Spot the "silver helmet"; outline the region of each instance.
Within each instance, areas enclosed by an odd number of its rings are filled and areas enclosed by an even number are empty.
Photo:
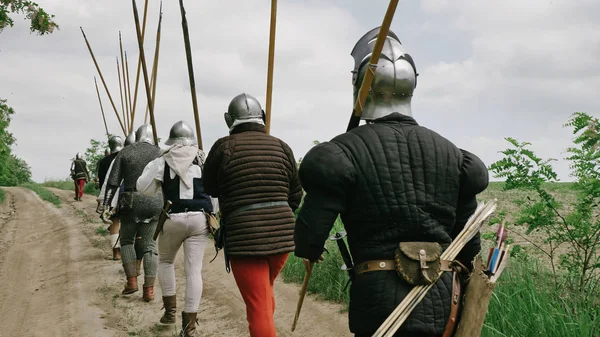
[[[109,139],[108,143],[110,150],[110,154],[113,154],[122,150],[124,144],[123,143],[123,139],[119,136],[114,136]]]
[[[410,116],[412,115],[410,105],[412,96],[417,84],[417,72],[413,59],[405,50],[397,36],[390,30],[385,41],[368,96],[365,102],[361,118],[368,121],[380,118],[395,112]],[[351,54],[355,61],[352,81],[354,89],[354,102],[356,101],[361,84],[368,69],[370,58],[381,27],[376,27],[361,37],[352,50]]]
[[[81,153],[77,153],[76,155],[76,159],[82,159],[82,157]]]
[[[153,131],[152,126],[149,124],[145,124],[141,126],[140,126],[136,132],[135,137],[135,141],[136,143],[145,142],[150,144],[154,144]]]
[[[235,120],[253,119],[257,119],[259,118],[265,121],[266,117],[265,113],[260,104],[256,98],[247,94],[243,93],[233,98],[228,107],[228,111],[224,115],[227,126],[231,128]]]
[[[183,121],[178,121],[180,122],[175,123],[170,130],[169,138],[165,143],[165,145],[173,145],[177,144],[187,146],[196,145],[198,144],[195,137],[193,129],[187,124]]]
[[[127,146],[132,144],[135,143],[135,133],[131,132],[126,138],[124,144],[124,146]]]

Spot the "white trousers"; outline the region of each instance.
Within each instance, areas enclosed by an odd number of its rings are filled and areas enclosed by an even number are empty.
[[[186,284],[184,312],[189,313],[193,313],[197,312],[200,304],[203,287],[201,272],[204,252],[209,239],[205,215],[201,212],[188,212],[171,214],[164,224],[163,229],[158,239],[159,262],[158,269],[158,276],[162,291],[163,296],[172,296],[176,294],[176,284],[174,262],[179,249],[183,244],[184,252],[184,268],[186,276]]]

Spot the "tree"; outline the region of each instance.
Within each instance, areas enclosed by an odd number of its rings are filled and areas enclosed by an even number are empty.
[[[31,171],[29,165],[23,160],[14,155],[11,148],[16,141],[13,135],[8,130],[14,110],[6,104],[6,100],[0,99],[0,186],[15,186],[30,181],[31,177]]]
[[[513,147],[502,151],[504,158],[492,164],[489,169],[499,178],[506,178],[504,190],[520,189],[532,192],[525,199],[515,201],[519,208],[514,225],[524,227],[527,233],[540,232],[544,234],[544,245],[533,245],[549,258],[552,268],[557,288],[567,285],[569,289],[592,293],[600,287],[600,214],[598,208],[600,201],[600,121],[586,113],[575,112],[564,127],[571,127],[575,136],[572,146],[567,149],[569,155],[566,159],[571,162],[571,176],[577,179],[573,187],[577,193],[577,198],[568,205],[564,205],[557,201],[555,197],[548,192],[545,182],[558,181],[557,176],[551,165],[552,159],[544,160],[538,157],[528,147],[531,143],[518,141],[512,138],[505,138]],[[567,277],[562,278],[557,274],[558,269],[565,271]]]
[[[85,150],[84,156],[84,160],[86,161],[90,175],[90,179],[93,181],[97,178],[98,163],[104,156],[104,150],[108,149],[108,145],[106,141],[99,141],[91,138],[90,143],[90,147]]]
[[[59,29],[59,27],[53,20],[54,16],[46,12],[36,3],[32,1],[22,0],[0,0],[0,32],[2,32],[5,27],[14,27],[14,20],[8,15],[12,13],[24,14],[30,22],[30,29],[31,33],[35,32],[39,35],[51,34],[55,29]]]

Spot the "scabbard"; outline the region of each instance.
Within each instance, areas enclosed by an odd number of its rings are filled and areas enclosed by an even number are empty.
[[[163,210],[161,210],[155,232],[152,238],[156,241],[159,235],[163,228],[165,222],[169,217],[168,212],[172,204],[172,202],[168,200],[165,203]]]
[[[353,281],[355,274],[354,276],[354,271],[353,267],[354,267],[352,258],[344,240],[342,240],[344,238],[336,240],[336,241],[341,254],[343,260],[346,266],[346,269],[349,275],[351,281]]]

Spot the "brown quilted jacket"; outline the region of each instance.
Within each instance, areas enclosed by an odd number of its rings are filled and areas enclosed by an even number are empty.
[[[292,252],[295,248],[293,239],[295,222],[294,212],[299,206],[303,193],[299,180],[296,162],[291,148],[283,141],[265,133],[265,126],[255,123],[243,123],[234,128],[230,135],[217,140],[210,150],[204,166],[203,180],[205,191],[212,196],[218,198],[222,217],[227,220],[226,227],[226,243],[225,248],[229,256],[260,256]],[[240,207],[258,203],[286,201],[289,205],[243,211],[229,218],[229,214]]]

